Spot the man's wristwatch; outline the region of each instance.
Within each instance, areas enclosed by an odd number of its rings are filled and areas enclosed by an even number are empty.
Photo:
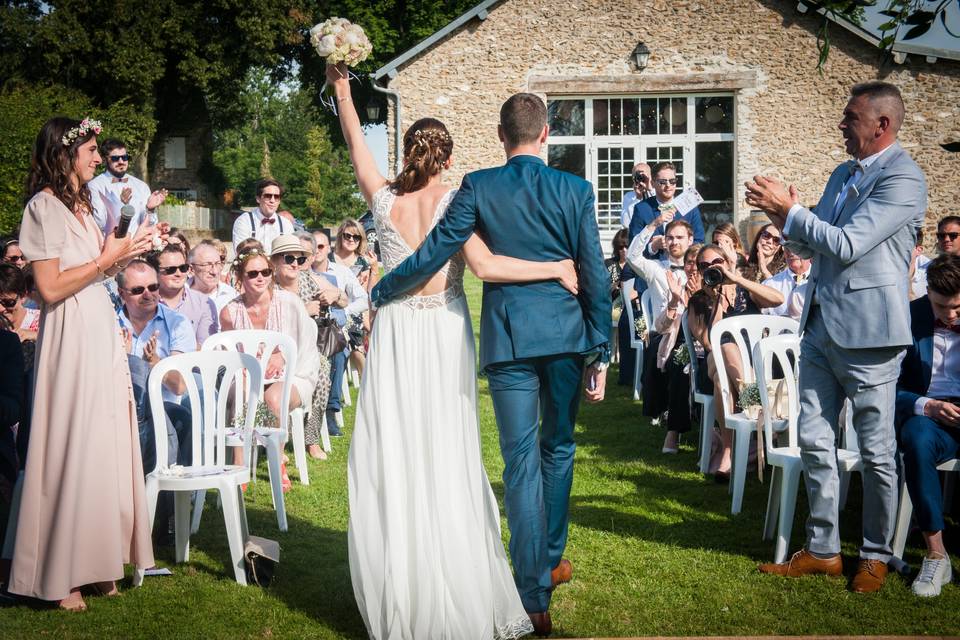
[[[598,371],[602,372],[607,370],[609,366],[609,362],[594,362],[591,366],[595,367]]]

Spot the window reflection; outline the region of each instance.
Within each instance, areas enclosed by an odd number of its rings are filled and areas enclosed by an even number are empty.
[[[584,100],[549,100],[547,105],[548,115],[548,125],[553,136],[584,136]]]

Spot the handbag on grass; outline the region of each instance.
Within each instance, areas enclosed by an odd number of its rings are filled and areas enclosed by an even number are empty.
[[[315,320],[318,328],[317,344],[320,354],[325,357],[330,357],[343,350],[347,347],[347,340],[341,328],[331,314],[327,311],[323,311]]]
[[[244,551],[245,571],[248,584],[255,584],[262,587],[269,586],[279,561],[280,547],[278,542],[256,536],[250,535],[245,544]]]

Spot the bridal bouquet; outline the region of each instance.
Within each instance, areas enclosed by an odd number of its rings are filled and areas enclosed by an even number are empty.
[[[349,67],[353,67],[367,59],[372,51],[372,46],[362,27],[342,18],[332,17],[324,22],[314,26],[310,31],[310,40],[319,55],[324,58],[330,64],[344,63]]]

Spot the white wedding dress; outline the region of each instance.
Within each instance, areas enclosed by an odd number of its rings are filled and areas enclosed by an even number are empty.
[[[356,600],[370,637],[380,639],[475,639],[516,638],[534,631],[516,589],[501,538],[499,509],[482,463],[478,423],[476,366],[474,338],[462,284],[464,261],[460,253],[445,266],[449,288],[436,295],[403,297],[378,309],[360,388],[355,427],[348,458],[349,514],[348,542],[351,576]],[[413,252],[391,223],[390,213],[395,197],[386,187],[373,196],[373,212],[385,270],[392,270]],[[433,225],[443,216],[454,192],[450,192],[439,202]]]

